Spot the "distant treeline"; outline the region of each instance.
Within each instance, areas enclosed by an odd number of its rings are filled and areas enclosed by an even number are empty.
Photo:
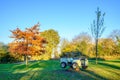
[[[41,37],[42,36],[46,39],[48,43],[46,44],[45,53],[41,55],[37,54],[36,55],[28,56],[28,59],[35,60],[47,60],[53,58],[57,58],[57,59],[61,57],[76,57],[85,56],[89,58],[95,58],[95,44],[92,38],[89,34],[84,32],[82,33],[81,33],[73,38],[72,41],[68,41],[67,39],[61,39],[61,41],[60,42],[60,37],[57,31],[56,31],[52,29],[51,30],[47,30],[41,33]],[[98,50],[98,54],[99,58],[104,59],[119,59],[120,57],[120,30],[114,30],[107,38],[103,38],[99,39]],[[20,55],[16,53],[12,54],[14,53],[9,52],[9,46],[4,44],[4,43],[1,42],[0,45],[0,63],[9,63],[13,62],[24,61],[24,56],[22,55]]]
[[[80,55],[87,56],[89,58],[95,58],[95,43],[92,39],[90,35],[86,33],[82,33],[74,37],[72,41],[68,41],[67,39],[63,39],[61,45],[62,45],[61,48],[61,52],[64,53],[60,56],[66,56],[66,55],[71,57],[76,56],[82,56]],[[105,59],[116,59],[120,58],[120,30],[115,30],[106,38],[101,38],[99,39],[98,48],[98,58]]]

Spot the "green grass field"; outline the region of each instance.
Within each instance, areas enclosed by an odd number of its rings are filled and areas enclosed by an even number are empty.
[[[29,64],[26,68],[25,64],[0,64],[0,80],[120,80],[120,60],[115,60],[103,61],[99,61],[99,64],[96,65],[94,60],[89,61],[89,66],[86,70],[74,71],[69,68],[65,69],[62,69],[60,66],[60,64],[58,60],[50,60],[48,61],[41,61],[33,62],[29,62]]]

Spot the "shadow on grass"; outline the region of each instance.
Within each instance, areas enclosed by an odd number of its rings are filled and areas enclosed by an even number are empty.
[[[53,71],[45,70],[31,71],[24,73],[18,73],[14,74],[14,76],[10,78],[13,80],[18,80],[16,79],[23,80],[108,80],[98,75],[93,72],[88,70],[82,71],[77,71],[77,72],[72,70],[66,69],[61,69],[59,70],[51,70]]]
[[[104,66],[109,67],[116,69],[120,69],[120,67],[114,65],[101,62],[99,62],[99,64]]]
[[[28,80],[42,80],[40,79],[45,80],[80,80],[78,79],[83,80],[89,80],[87,79],[92,80],[106,80],[106,79],[97,74],[94,73],[94,72],[87,70],[74,71],[74,70],[67,68],[69,69],[61,69],[59,64],[58,61],[56,64],[56,61],[51,60],[47,61],[42,61],[35,63],[31,63],[33,64],[29,65],[28,69],[29,67],[29,71],[25,72],[23,76],[23,73],[17,73],[13,75],[19,76],[18,75],[22,77],[18,77],[21,79],[19,80],[25,80],[23,79]],[[37,71],[32,70],[35,68],[44,68],[41,70],[35,70]],[[18,66],[18,70],[19,69],[23,67],[21,66],[22,67]]]
[[[116,60],[114,61],[107,61],[109,62],[120,63],[120,60]]]
[[[88,70],[83,70],[85,73],[91,76],[96,80],[109,80],[107,79],[106,78],[101,76],[97,74],[92,71]]]
[[[14,76],[10,78],[13,80],[18,80],[16,79],[23,80],[89,80],[87,79],[91,80],[95,80],[95,78],[91,76],[89,76],[85,74],[84,74],[81,72],[77,72],[69,70],[65,69],[67,70],[56,70],[48,71],[44,70],[38,71],[31,71],[24,73],[18,73],[14,74]],[[96,78],[99,80],[102,80],[100,79]]]

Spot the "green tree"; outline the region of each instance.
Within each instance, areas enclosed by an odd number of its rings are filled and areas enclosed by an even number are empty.
[[[3,44],[5,43],[0,42],[0,63],[4,63],[13,62],[14,60],[14,62],[18,60],[19,59],[15,59],[8,51],[8,45]]]
[[[71,43],[66,39],[65,38],[61,40],[60,45],[61,54],[64,52],[66,52],[64,49]]]
[[[92,41],[91,37],[88,33],[84,32],[82,33],[81,33],[73,38],[72,44],[73,42],[76,46],[76,50],[77,50],[83,54],[84,55],[89,56],[90,52],[89,54],[89,47],[91,44],[91,39]]]
[[[0,59],[7,54],[8,50],[7,51],[8,47],[8,46],[1,42],[0,43]]]
[[[61,44],[61,48],[62,56],[75,57],[79,57],[80,55],[84,55],[88,56],[89,54],[89,49],[90,51],[89,47],[91,44],[91,39],[90,35],[84,32],[82,33],[81,33],[73,38],[73,39],[70,43],[68,40],[64,39],[63,40]]]
[[[95,49],[96,59],[96,63],[97,65],[98,52],[98,41],[105,29],[104,23],[104,19],[105,13],[102,14],[100,10],[98,9],[100,8],[97,8],[96,15],[96,20],[93,20],[93,24],[91,24],[91,31],[93,36],[95,40]]]
[[[46,59],[50,59],[51,57],[51,55],[56,55],[53,53],[57,50],[55,50],[57,47],[60,41],[60,37],[57,31],[53,30],[54,29],[51,29],[47,30],[43,31],[45,32],[41,32],[40,36],[44,37],[47,41],[48,43],[46,46],[46,54],[42,56],[45,57]]]
[[[60,43],[60,50],[61,52],[60,57],[72,57],[71,54],[71,53],[73,50],[73,48],[71,42],[70,42],[65,38],[63,38]]]

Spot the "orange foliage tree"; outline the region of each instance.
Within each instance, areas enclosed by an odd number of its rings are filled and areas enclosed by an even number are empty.
[[[44,44],[46,44],[47,43],[45,39],[40,36],[39,27],[39,23],[30,28],[26,28],[25,31],[23,31],[18,28],[14,30],[11,30],[12,34],[13,35],[9,36],[15,40],[9,44],[9,51],[12,53],[16,53],[20,55],[23,55],[25,57],[26,65],[28,64],[28,56],[31,56],[36,54],[40,54],[40,55],[44,53],[45,52],[44,48]]]

